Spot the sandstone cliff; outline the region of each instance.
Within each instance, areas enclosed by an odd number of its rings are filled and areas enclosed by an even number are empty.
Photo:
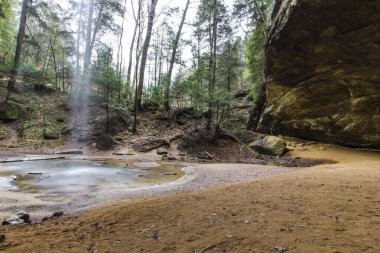
[[[265,108],[258,126],[258,131],[276,134],[281,134],[357,147],[380,148],[380,0],[283,0],[277,1],[272,19],[273,24],[269,34],[266,50],[266,94],[267,98]]]

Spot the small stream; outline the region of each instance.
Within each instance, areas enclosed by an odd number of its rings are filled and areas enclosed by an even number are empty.
[[[0,164],[0,219],[3,220],[17,212],[23,211],[40,217],[51,212],[61,211],[57,209],[68,209],[69,205],[78,208],[91,204],[91,201],[113,191],[122,191],[130,189],[168,183],[176,180],[180,178],[185,174],[182,168],[185,165],[178,163],[171,163],[160,161],[122,160],[105,159],[97,160],[75,160],[64,159],[60,160],[53,160],[18,162]]]

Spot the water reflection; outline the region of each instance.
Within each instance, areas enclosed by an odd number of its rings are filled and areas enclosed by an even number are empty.
[[[26,192],[34,192],[75,194],[89,192],[89,193],[118,188],[129,188],[170,182],[180,178],[184,173],[181,169],[182,165],[169,163],[156,162],[109,160],[91,161],[93,160],[52,160],[48,161],[18,162],[0,165],[0,190],[15,190],[12,186],[17,187],[18,190]],[[11,175],[17,176],[12,180]]]

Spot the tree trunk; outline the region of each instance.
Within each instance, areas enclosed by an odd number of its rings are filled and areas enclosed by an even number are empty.
[[[4,103],[5,104],[7,103],[14,88],[16,81],[18,73],[18,70],[20,62],[22,48],[25,32],[26,21],[27,17],[28,7],[29,0],[23,0],[21,15],[20,20],[19,29],[17,39],[16,49],[15,54],[13,67],[11,71],[11,76],[7,86],[7,94]]]
[[[97,33],[99,29],[100,24],[100,20],[104,9],[104,2],[101,2],[101,4],[99,12],[96,19],[94,30],[92,34],[90,50],[90,54],[91,56],[92,52],[95,42]]]
[[[162,83],[162,72],[163,58],[162,60],[163,56],[163,48],[164,34],[164,30],[162,30],[160,42],[159,61],[158,59],[159,63],[158,78],[158,85],[159,87]]]
[[[62,92],[65,93],[65,51],[63,48],[62,53]]]
[[[214,0],[214,6],[212,22],[212,33],[210,42],[211,46],[210,65],[210,76],[209,91],[209,95],[212,100],[212,94],[215,86],[216,80],[216,55],[217,33],[217,28],[218,24],[217,15],[217,0]],[[208,117],[207,126],[206,126],[208,130],[211,129],[212,119],[213,115],[212,111],[213,107],[213,102],[209,100]]]
[[[228,52],[227,69],[227,88],[228,96],[227,113],[227,117],[229,120],[230,116],[230,100],[231,88],[232,70],[232,60],[231,43],[231,39],[228,43]]]
[[[122,20],[122,24],[119,42],[118,48],[117,59],[117,67],[118,71],[117,72],[119,80],[119,84],[120,86],[118,92],[118,101],[120,104],[121,100],[121,94],[124,88],[123,86],[122,79],[122,75],[123,59],[122,54],[123,56],[123,46],[122,41],[124,34],[124,28],[125,14],[124,12]],[[124,2],[124,6],[126,6],[127,2],[126,0]]]
[[[81,75],[80,74],[80,47],[80,37],[81,27],[83,11],[83,0],[81,0],[79,16],[78,24],[77,29],[77,33],[76,50],[76,68],[77,76]]]
[[[57,90],[58,86],[58,71],[57,64],[56,60],[55,53],[53,45],[56,43],[54,42],[50,44],[51,48],[52,58],[53,56],[53,62],[55,74],[55,87]]]
[[[156,7],[158,0],[152,0],[149,12],[148,23],[146,37],[144,41],[142,52],[140,70],[139,76],[137,93],[136,106],[139,109],[141,109],[142,98],[142,94],[144,82],[145,70],[147,60],[147,56],[151,38],[153,25],[155,14]]]
[[[134,120],[133,125],[133,133],[137,133],[137,108],[138,90],[137,79],[139,62],[140,60],[140,54],[139,49],[142,31],[141,30],[141,21],[142,9],[142,5],[141,0],[139,0],[138,4],[138,14],[136,24],[137,24],[138,32],[136,48],[135,57],[136,57],[135,61],[135,70],[133,84],[135,89],[134,98],[134,107],[133,116]]]
[[[129,58],[127,74],[127,84],[130,88],[132,86],[131,83],[131,75],[133,60],[133,51],[136,38],[137,30],[139,26],[139,23],[136,17],[134,10],[133,10],[133,14],[135,18],[135,25],[134,30],[130,47],[129,54]],[[133,9],[133,1],[131,0],[132,8]]]
[[[164,105],[166,111],[169,111],[170,109],[169,97],[170,91],[171,78],[175,61],[176,57],[177,50],[179,43],[180,38],[182,31],[183,26],[185,21],[190,1],[191,0],[187,0],[186,6],[184,10],[180,25],[173,43],[173,48],[171,57],[170,62],[169,70],[167,75],[167,79],[165,83]]]
[[[92,47],[91,46],[92,38],[91,34],[92,35],[93,16],[94,6],[94,0],[90,0],[88,10],[88,14],[86,40],[86,45],[84,63],[83,72],[86,77],[85,77],[87,80],[89,73],[89,69],[91,61],[91,51]]]

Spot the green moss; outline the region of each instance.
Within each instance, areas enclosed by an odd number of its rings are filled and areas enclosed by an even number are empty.
[[[19,105],[14,103],[10,103],[10,102],[5,105],[5,108],[1,109],[0,112],[0,120],[1,120],[5,122],[11,122],[15,121],[19,119],[23,110],[23,108]]]
[[[44,139],[49,140],[59,139],[60,133],[60,129],[52,126],[48,126],[50,127],[45,127],[43,130],[43,135]]]
[[[60,129],[60,134],[63,135],[69,134],[72,130],[72,127],[70,126],[62,126]]]
[[[4,140],[8,135],[8,130],[6,128],[2,127],[0,127],[0,140]]]
[[[60,115],[56,116],[56,122],[58,122],[62,123],[66,121],[66,116],[64,115]]]

